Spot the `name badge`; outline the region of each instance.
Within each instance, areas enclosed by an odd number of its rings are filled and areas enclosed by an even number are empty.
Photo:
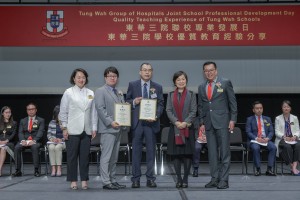
[[[222,93],[223,91],[223,89],[217,89],[218,94],[219,93]]]
[[[10,129],[11,127],[12,129],[11,125],[8,125],[6,128]]]
[[[150,95],[152,96],[151,97],[152,99],[157,98],[157,94],[155,93]]]
[[[88,99],[93,99],[93,96],[92,95],[88,95]]]
[[[35,124],[31,127],[35,128],[39,127]]]

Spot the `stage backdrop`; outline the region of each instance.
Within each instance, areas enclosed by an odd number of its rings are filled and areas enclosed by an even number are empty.
[[[300,6],[296,5],[286,6],[280,5],[262,6],[148,6],[94,6],[0,6],[1,27],[0,38],[0,46],[269,46],[292,45],[300,45],[300,39],[299,35],[300,29],[299,23],[300,19]]]

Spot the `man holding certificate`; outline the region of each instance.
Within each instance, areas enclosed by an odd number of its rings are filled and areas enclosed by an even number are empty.
[[[116,190],[127,187],[118,183],[117,184],[115,175],[116,171],[116,164],[118,157],[121,135],[123,134],[127,134],[127,128],[123,125],[129,125],[122,122],[127,121],[121,118],[130,118],[130,105],[125,103],[122,91],[117,91],[116,87],[118,80],[119,74],[118,70],[114,67],[109,67],[104,71],[105,85],[97,89],[95,93],[94,103],[98,118],[98,133],[101,133],[101,140],[100,142],[102,149],[100,161],[100,169],[101,177],[103,184],[103,189]],[[123,109],[119,107],[115,105],[123,105]],[[120,121],[116,120],[117,117]],[[95,127],[92,128],[95,130]]]
[[[142,79],[130,82],[129,85],[126,97],[126,101],[132,105],[132,121],[131,126],[132,134],[132,150],[133,148],[132,157],[132,164],[133,162],[132,171],[133,177],[131,178],[132,184],[132,188],[140,188],[141,166],[141,161],[143,141],[145,137],[146,150],[147,172],[146,170],[147,183],[147,187],[157,187],[153,174],[154,170],[155,155],[156,135],[160,130],[160,123],[159,119],[163,111],[164,106],[163,93],[162,86],[152,81],[151,81],[153,70],[152,66],[148,63],[143,63],[140,67],[140,71],[139,73],[141,78]]]

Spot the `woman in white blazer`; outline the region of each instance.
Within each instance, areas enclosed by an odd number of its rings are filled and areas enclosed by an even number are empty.
[[[61,101],[60,108],[59,118],[61,122],[63,129],[63,135],[66,142],[67,154],[67,181],[71,181],[71,189],[78,190],[77,184],[78,158],[79,160],[79,166],[81,183],[82,189],[88,189],[87,181],[89,180],[88,172],[89,174],[89,160],[90,144],[91,138],[95,137],[97,131],[93,131],[93,126],[92,117],[93,109],[92,104],[94,96],[94,92],[91,90],[86,88],[85,86],[88,82],[88,73],[83,69],[79,68],[74,70],[72,74],[69,82],[75,86],[67,89],[64,93]]]
[[[286,100],[282,102],[282,112],[284,113],[276,117],[275,122],[275,136],[276,134],[275,144],[277,147],[277,157],[279,157],[279,153],[281,155],[287,165],[290,164],[291,168],[291,173],[294,175],[300,176],[300,173],[298,169],[297,171],[297,166],[300,160],[300,143],[299,138],[300,134],[299,127],[299,122],[297,116],[290,114],[291,110],[291,102],[287,100]]]

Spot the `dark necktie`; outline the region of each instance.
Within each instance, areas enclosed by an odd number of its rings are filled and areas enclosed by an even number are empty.
[[[113,90],[114,94],[118,97],[118,94],[116,89],[114,87]]]
[[[143,98],[148,98],[147,84],[148,83],[144,83],[143,92]]]

